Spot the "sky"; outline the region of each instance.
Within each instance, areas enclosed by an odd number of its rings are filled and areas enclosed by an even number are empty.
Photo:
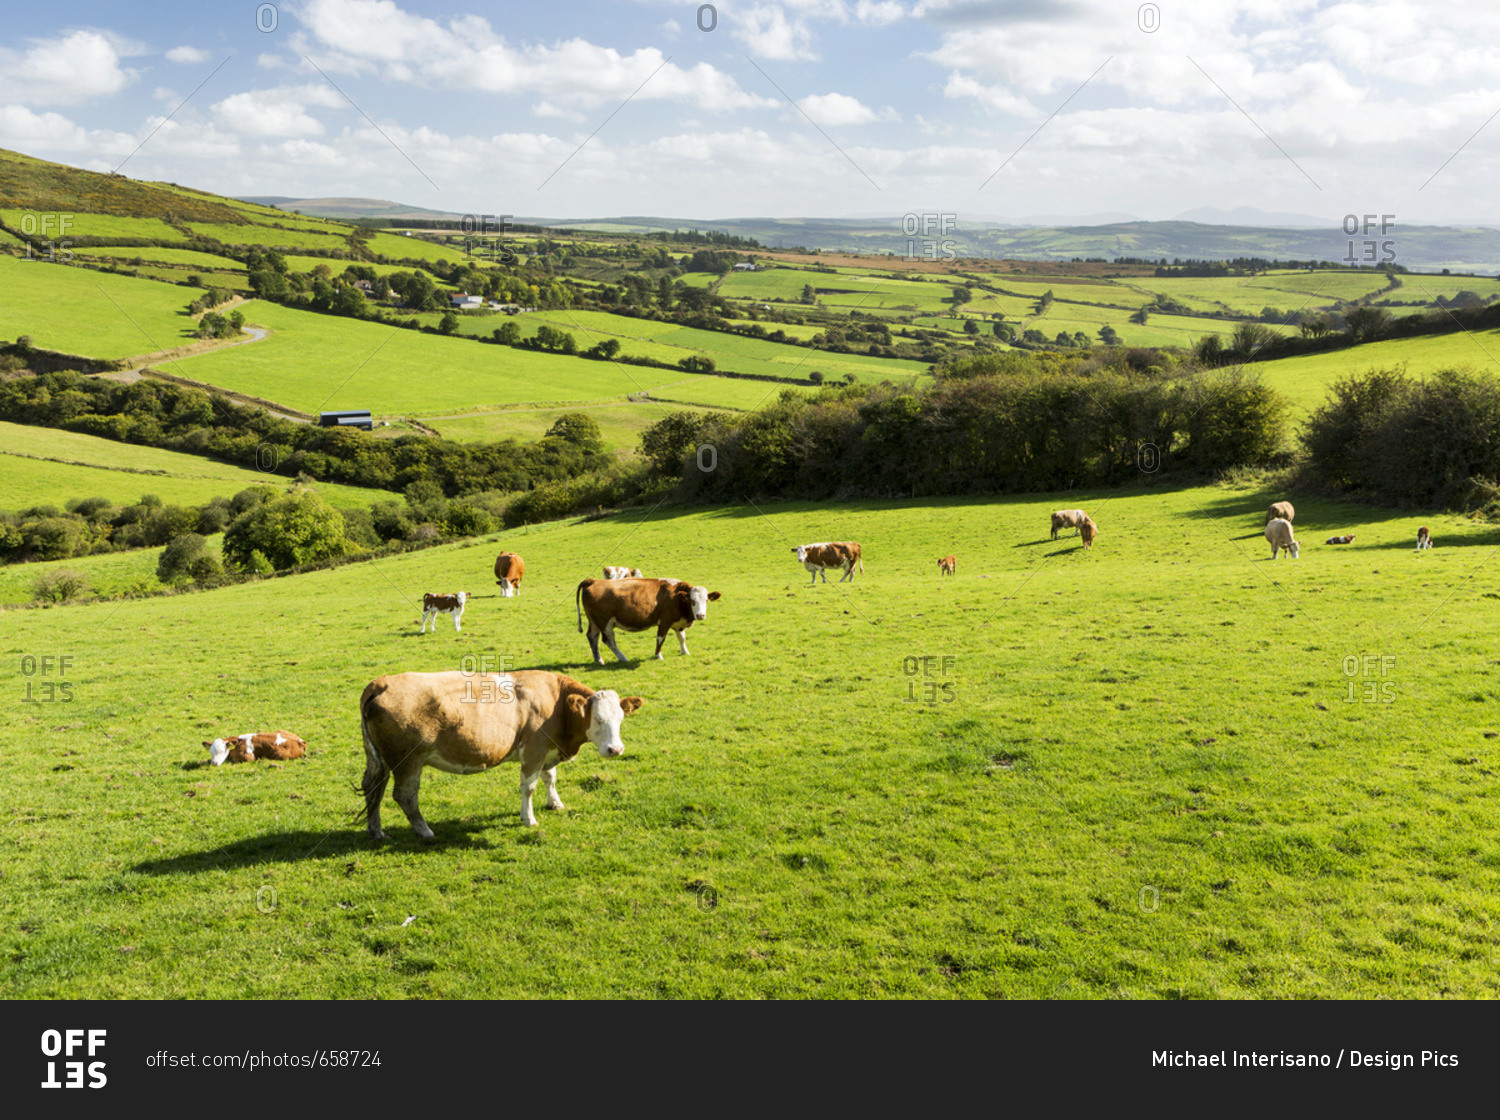
[[[1112,214],[1164,220],[1201,207],[1299,213],[1334,227],[1369,213],[1392,222],[1500,222],[1500,6],[1412,0],[1158,0],[795,0],[698,4],[676,0],[529,0],[524,4],[382,0],[130,4],[60,1],[8,7],[0,63],[0,146],[76,166],[236,195],[382,198],[451,212],[559,218],[647,215],[698,219],[953,214],[972,220],[1084,220]]]

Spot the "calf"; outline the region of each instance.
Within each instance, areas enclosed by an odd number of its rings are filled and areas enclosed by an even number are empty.
[[[445,595],[426,593],[423,600],[423,615],[420,633],[425,633],[427,623],[430,617],[435,632],[437,614],[449,614],[452,618],[455,630],[461,630],[461,618],[465,609],[466,592],[461,591],[455,595]]]
[[[603,568],[604,578],[608,580],[631,578],[643,578],[641,570],[637,568],[615,567],[607,566]]]
[[[796,546],[793,550],[797,558],[812,575],[812,582],[816,583],[820,573],[826,584],[826,569],[841,569],[844,573],[839,582],[852,581],[856,564],[863,573],[861,547],[858,542],[826,542]]]
[[[1090,519],[1085,517],[1079,528],[1080,535],[1085,549],[1091,548],[1094,539],[1099,532],[1097,525]]]
[[[684,632],[694,623],[706,619],[707,603],[720,599],[720,593],[674,579],[641,578],[621,580],[586,579],[579,584],[575,594],[579,631],[583,632],[582,616],[589,617],[588,638],[596,665],[604,665],[598,648],[601,635],[620,662],[628,661],[617,645],[614,635],[616,627],[629,631],[642,631],[655,626],[657,630],[655,659],[663,659],[662,648],[668,632],[676,632],[683,656],[689,654]]]
[[[511,597],[518,595],[525,568],[524,562],[520,556],[514,552],[504,551],[498,555],[494,567],[496,582],[501,588],[501,597]]]
[[[1432,547],[1432,540],[1429,533],[1428,527],[1424,526],[1419,528],[1417,538],[1417,550],[1420,551]]]
[[[480,697],[473,696],[473,672],[404,673],[380,678],[367,685],[360,700],[360,719],[367,764],[362,783],[368,832],[373,839],[386,839],[380,823],[381,802],[388,781],[394,776],[394,796],[419,838],[430,839],[435,835],[421,815],[418,801],[422,771],[427,765],[452,774],[473,774],[512,760],[521,763],[521,818],[524,826],[536,825],[531,799],[537,781],[544,778],[549,809],[564,809],[556,790],[556,765],[575,757],[585,741],[594,743],[603,758],[623,754],[620,730],[623,718],[643,705],[641,697],[620,698],[613,690],[595,691],[569,677],[548,671],[534,670],[504,674],[481,674]]]
[[[1355,538],[1354,533],[1349,535],[1330,537],[1325,543],[1329,545],[1342,545],[1352,543]]]
[[[952,554],[939,560],[938,562],[941,574],[952,575],[956,573],[956,559]]]
[[[234,763],[254,761],[258,759],[285,761],[305,756],[307,743],[299,737],[285,730],[272,733],[248,733],[233,737],[223,737],[203,742],[203,746],[209,749],[211,763],[216,766],[229,762]]]

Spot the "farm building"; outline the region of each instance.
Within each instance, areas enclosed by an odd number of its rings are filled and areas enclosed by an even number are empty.
[[[353,427],[368,431],[372,429],[372,420],[371,413],[367,410],[348,410],[344,411],[321,412],[319,416],[319,426],[336,427]]]

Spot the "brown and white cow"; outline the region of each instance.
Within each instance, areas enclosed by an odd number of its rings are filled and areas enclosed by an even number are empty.
[[[211,763],[216,766],[229,762],[234,763],[254,761],[258,759],[282,761],[299,758],[305,755],[307,745],[304,740],[288,731],[281,730],[273,733],[248,733],[238,736],[227,736],[203,742],[203,746],[209,749]]]
[[[1056,540],[1061,529],[1068,528],[1081,529],[1083,523],[1089,519],[1087,514],[1081,508],[1071,510],[1058,510],[1051,514],[1051,539]]]
[[[607,566],[603,568],[604,578],[608,580],[613,580],[629,578],[643,578],[641,570],[637,568],[630,568],[614,566]]]
[[[449,614],[452,618],[455,630],[461,631],[461,619],[464,612],[467,596],[466,592],[461,591],[454,595],[446,595],[430,593],[424,594],[422,624],[419,632],[425,633],[428,620],[431,619],[434,633],[436,629],[436,617],[440,614]]]
[[[502,597],[512,597],[518,594],[525,568],[522,558],[514,552],[504,551],[497,557],[494,568],[496,580],[501,589],[500,593]]]
[[[707,604],[720,598],[720,593],[676,579],[639,578],[622,580],[583,580],[575,593],[579,633],[583,631],[582,617],[587,614],[589,621],[588,638],[596,664],[604,665],[599,648],[600,635],[621,663],[628,660],[618,647],[614,634],[616,628],[636,632],[657,627],[655,659],[663,659],[662,648],[669,632],[676,632],[682,655],[689,655],[685,634],[692,623],[706,619]]]
[[[1347,534],[1349,535],[1337,536],[1328,538],[1325,543],[1329,545],[1342,545],[1352,543],[1355,538],[1355,534]]]
[[[430,840],[434,834],[421,815],[418,800],[423,767],[429,766],[453,774],[473,774],[512,760],[520,763],[522,825],[536,825],[531,796],[539,778],[545,780],[548,808],[563,810],[556,788],[556,766],[574,757],[586,741],[594,744],[603,758],[623,754],[620,730],[624,716],[642,707],[641,697],[620,698],[613,690],[595,691],[569,677],[548,671],[530,670],[512,673],[412,672],[380,677],[366,686],[360,701],[361,730],[368,764],[362,781],[369,835],[377,840],[386,838],[380,823],[381,803],[388,780],[394,777],[394,797],[419,837]]]
[[[1432,540],[1427,526],[1421,526],[1418,531],[1417,540],[1417,550],[1419,551],[1432,548]]]
[[[1099,531],[1097,525],[1089,518],[1085,517],[1079,528],[1080,535],[1085,549],[1091,548],[1093,542]]]
[[[797,546],[793,550],[797,558],[812,575],[812,582],[816,583],[820,573],[826,584],[826,569],[841,569],[844,573],[839,582],[852,581],[856,564],[863,573],[861,547],[858,542],[824,542]]]
[[[938,561],[941,574],[952,575],[956,573],[956,556],[950,555],[943,558]]]

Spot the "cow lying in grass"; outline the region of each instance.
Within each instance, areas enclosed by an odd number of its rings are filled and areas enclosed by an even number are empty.
[[[271,733],[248,733],[233,737],[223,737],[203,742],[203,746],[209,749],[211,763],[216,766],[229,762],[234,763],[254,761],[258,759],[283,761],[304,757],[307,745],[300,737],[284,730]]]

